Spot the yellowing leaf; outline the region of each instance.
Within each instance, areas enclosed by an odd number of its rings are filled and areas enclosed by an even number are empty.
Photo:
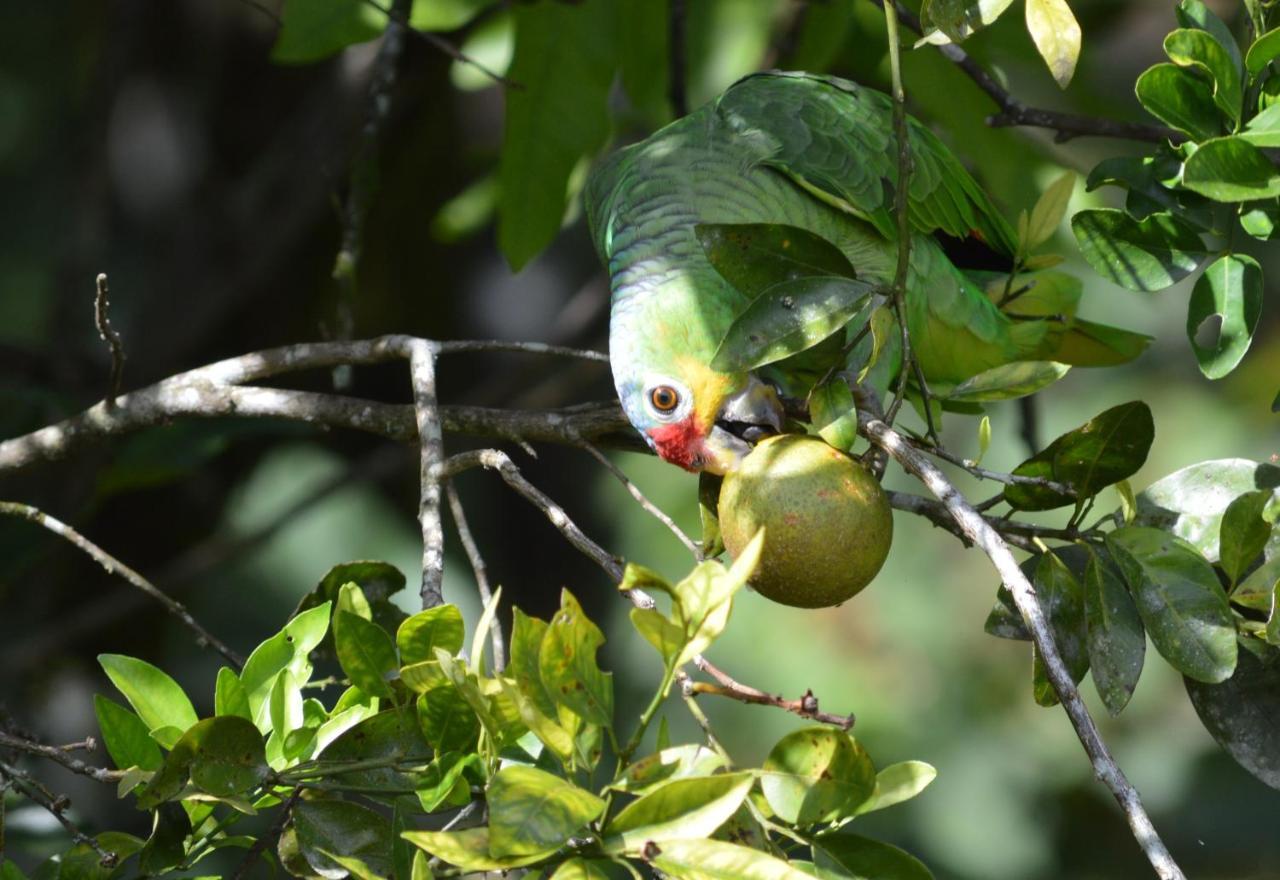
[[[1081,29],[1065,0],[1026,0],[1026,21],[1029,32],[1038,50],[1059,86],[1065,89],[1073,77],[1081,46]]]

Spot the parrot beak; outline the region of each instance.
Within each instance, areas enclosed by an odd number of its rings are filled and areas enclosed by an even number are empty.
[[[782,431],[784,420],[783,408],[774,388],[752,376],[744,389],[725,399],[715,424],[704,442],[704,469],[713,473],[724,474],[736,469],[757,442],[765,437]]]

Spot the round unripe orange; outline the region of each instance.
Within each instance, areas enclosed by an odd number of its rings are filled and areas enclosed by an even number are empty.
[[[719,499],[720,530],[727,550],[736,558],[762,526],[766,531],[760,561],[750,583],[759,593],[782,604],[811,609],[839,604],[862,590],[880,570],[891,546],[893,522],[887,497],[876,479],[860,464],[816,437],[791,434],[771,437],[761,442],[723,482]]]

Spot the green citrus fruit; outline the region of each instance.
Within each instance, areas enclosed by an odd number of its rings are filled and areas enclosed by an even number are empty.
[[[766,529],[761,559],[750,583],[759,593],[782,604],[810,608],[834,606],[860,592],[874,577],[887,557],[892,537],[892,515],[886,495],[874,477],[856,461],[815,437],[792,434],[766,438],[747,456],[737,470],[725,476],[719,498],[720,527],[726,549],[736,558],[762,526]]]

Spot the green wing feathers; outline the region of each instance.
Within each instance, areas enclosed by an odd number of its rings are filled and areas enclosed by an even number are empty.
[[[897,180],[897,153],[890,98],[883,94],[839,79],[804,73],[770,73],[748,76],[731,87],[716,103],[716,112],[751,149],[757,161],[785,173],[811,193],[870,222],[886,239],[897,240],[897,230],[893,212],[894,190]],[[976,234],[994,250],[1012,256],[1017,244],[1013,230],[951,151],[918,121],[908,119],[913,166],[909,182],[909,219],[915,230],[928,234],[939,230],[960,239]]]

